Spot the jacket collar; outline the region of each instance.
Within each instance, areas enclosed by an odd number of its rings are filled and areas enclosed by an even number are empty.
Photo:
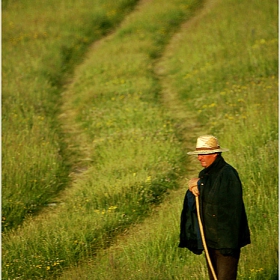
[[[204,169],[199,173],[202,175],[206,175],[206,174],[208,175],[214,173],[215,173],[221,169],[226,163],[224,159],[221,155],[218,155],[213,163],[208,167]]]

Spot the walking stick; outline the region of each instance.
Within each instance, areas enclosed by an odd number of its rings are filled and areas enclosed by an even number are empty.
[[[206,258],[210,267],[212,274],[214,278],[214,280],[218,280],[213,267],[212,264],[208,251],[205,239],[203,228],[200,215],[199,203],[199,199],[198,196],[195,196],[196,202],[196,206],[198,219],[199,225],[202,241],[206,256]]]

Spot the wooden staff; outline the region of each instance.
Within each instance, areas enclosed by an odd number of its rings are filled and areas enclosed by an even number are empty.
[[[197,196],[195,196],[196,202],[196,206],[198,219],[199,225],[202,241],[206,256],[206,258],[210,267],[212,274],[215,280],[218,280],[213,267],[212,264],[208,251],[208,250],[205,239],[203,227],[201,220],[199,206],[199,197]]]

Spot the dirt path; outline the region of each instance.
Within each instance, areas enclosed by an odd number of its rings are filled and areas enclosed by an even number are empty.
[[[196,119],[196,117],[187,112],[185,108],[180,101],[177,92],[172,88],[171,83],[172,78],[168,75],[166,67],[166,60],[173,55],[174,49],[178,44],[181,38],[183,33],[191,27],[199,22],[215,5],[219,0],[206,0],[202,9],[199,10],[196,15],[182,25],[179,31],[172,37],[163,54],[161,58],[157,62],[155,66],[154,70],[161,84],[162,88],[162,101],[164,105],[169,111],[172,118],[176,119],[178,123],[177,127],[184,140],[184,148],[188,149],[193,149],[194,142],[198,133],[203,133],[202,129]]]
[[[91,140],[89,140],[87,135],[84,131],[77,119],[77,110],[73,102],[75,99],[72,88],[74,84],[76,79],[76,75],[79,71],[80,67],[83,67],[83,63],[77,66],[73,77],[71,82],[67,86],[65,90],[62,94],[62,99],[61,114],[59,118],[64,136],[64,140],[67,147],[67,156],[72,166],[72,171],[69,176],[70,176],[71,180],[69,188],[73,187],[73,183],[82,178],[84,173],[88,167],[88,163],[92,161],[90,157],[93,153],[94,146]],[[103,43],[111,39],[115,35],[116,31],[126,24],[134,14],[136,12],[144,5],[148,4],[152,0],[140,0],[134,9],[131,13],[127,15],[118,28],[103,38],[95,42],[90,46],[85,58],[89,55],[96,49],[102,46]],[[61,194],[60,197],[64,197],[64,194]]]
[[[195,136],[201,129],[196,121],[195,116],[191,116],[185,109],[180,102],[176,93],[170,86],[170,77],[166,74],[166,70],[164,65],[165,61],[173,52],[174,47],[180,39],[182,33],[192,25],[197,23],[215,4],[219,0],[206,0],[202,9],[200,9],[196,15],[181,26],[180,30],[173,36],[166,48],[162,56],[155,64],[154,71],[159,80],[162,87],[162,98],[163,104],[168,110],[173,119],[177,119],[177,128],[179,132],[183,137],[184,141],[184,148],[189,149],[193,147]],[[64,136],[65,143],[67,147],[67,156],[72,166],[72,171],[69,175],[71,179],[70,185],[70,189],[74,182],[82,178],[83,174],[87,169],[88,165],[91,161],[90,155],[93,154],[93,150],[94,146],[77,120],[77,111],[73,103],[74,97],[72,88],[75,82],[75,71],[74,73],[74,77],[62,94],[62,99],[61,114],[59,118]],[[108,40],[115,35],[116,30],[102,39],[95,42],[90,46],[88,54],[93,50],[100,47],[104,41]],[[144,5],[148,4],[151,0],[141,0],[135,8],[136,13]],[[119,28],[126,24],[134,14],[134,11],[126,17],[120,25]],[[81,66],[77,66],[76,70],[78,73]],[[60,194],[59,197],[64,197],[64,194]]]
[[[218,0],[206,0],[202,9],[200,9],[194,17],[183,24],[180,29],[172,38],[166,48],[162,56],[154,65],[154,72],[160,83],[162,88],[162,101],[163,105],[167,110],[169,114],[176,122],[176,128],[183,138],[183,149],[188,150],[193,149],[196,137],[198,133],[203,133],[201,126],[197,122],[196,117],[189,114],[179,99],[176,92],[172,89],[170,81],[173,78],[168,75],[165,62],[174,53],[174,48],[178,43],[183,33],[189,28],[203,18],[203,16],[207,14],[210,9],[212,9]],[[115,239],[113,244],[108,248],[99,253],[102,255],[106,255],[111,262],[114,262],[113,258],[114,254],[123,248],[128,244],[130,240],[141,238],[145,238],[148,233],[148,231],[154,228],[158,222],[157,218],[162,213],[168,209],[170,209],[170,205],[176,201],[180,204],[186,191],[185,187],[186,181],[183,179],[179,182],[180,188],[171,192],[165,199],[163,203],[153,209],[150,216],[142,223],[135,224],[129,228]],[[72,280],[81,279],[83,269],[82,266],[78,269],[66,271],[60,280],[67,279],[70,275]],[[194,171],[190,164],[187,168],[187,173],[190,174]],[[103,42],[97,42],[90,48],[92,49],[96,48]],[[148,2],[148,0],[143,0],[138,5],[142,5]],[[89,260],[86,266],[91,265]],[[104,40],[108,40],[108,37],[103,39]]]

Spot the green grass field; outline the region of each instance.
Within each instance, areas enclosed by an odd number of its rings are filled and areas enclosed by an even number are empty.
[[[8,1],[2,2],[2,66],[2,245],[2,279],[207,279],[205,258],[178,248],[180,212],[186,187],[186,179],[197,174],[200,168],[195,158],[186,156],[187,151],[194,148],[196,137],[202,133],[212,133],[218,137],[222,145],[230,149],[223,157],[238,170],[243,183],[245,201],[251,232],[252,244],[243,248],[239,268],[239,279],[278,279],[278,32],[277,28],[278,4],[274,1],[223,1],[175,0],[170,2],[121,0],[115,1],[55,1],[41,2],[31,0],[26,3]]]

